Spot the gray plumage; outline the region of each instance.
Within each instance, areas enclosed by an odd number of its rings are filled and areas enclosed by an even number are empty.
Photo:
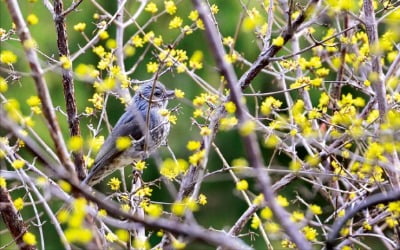
[[[170,128],[170,124],[167,117],[160,115],[159,111],[166,108],[168,102],[174,95],[174,91],[166,90],[163,83],[150,81],[145,83],[136,91],[131,104],[120,118],[114,127],[95,158],[95,162],[84,181],[87,185],[94,185],[116,170],[132,163],[148,158],[150,154],[154,152],[159,146],[166,143],[166,139]],[[128,148],[122,151],[116,149],[116,139],[127,136],[132,139],[132,145]],[[149,102],[151,104],[149,111]],[[149,119],[146,118],[149,113]]]

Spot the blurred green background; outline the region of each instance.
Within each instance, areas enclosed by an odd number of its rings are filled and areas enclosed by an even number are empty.
[[[200,191],[208,197],[208,203],[195,214],[197,221],[205,227],[228,230],[248,207],[238,192],[232,179],[227,172],[205,180]],[[187,104],[202,91],[188,75],[169,72],[159,79],[170,89],[180,88],[185,92],[185,100],[175,100],[170,102],[170,107],[181,105],[177,123],[172,127],[168,141],[177,158],[188,158],[190,152],[185,148],[188,140],[199,140],[200,136],[197,128],[191,121],[193,107]],[[39,23],[30,27],[31,33],[38,44],[40,51],[51,58],[58,59],[55,27],[50,14],[41,1],[32,4],[26,0],[19,1],[24,16],[33,13],[39,17]],[[189,57],[198,49],[204,52],[203,69],[197,70],[197,74],[217,89],[220,85],[220,78],[203,32],[197,31],[181,40],[175,48],[186,50]],[[97,12],[91,1],[86,0],[80,5],[77,11],[70,14],[66,19],[70,50],[72,54],[87,43],[80,33],[73,30],[73,26],[79,22],[85,22],[87,26],[85,33],[91,38],[95,29],[93,14]],[[220,10],[216,16],[222,36],[234,36],[243,10],[239,1],[230,1],[218,0],[211,2],[218,5]],[[236,158],[245,156],[239,135],[235,129],[230,131],[217,133],[216,143],[229,163]],[[8,98],[14,98],[20,101],[23,114],[28,115],[30,111],[25,100],[36,93],[32,79],[27,76],[9,82],[9,91],[4,94]],[[240,30],[234,48],[250,61],[254,61],[260,51],[255,33]],[[297,192],[301,192],[304,198],[308,198],[324,208],[324,204],[310,185],[300,181],[295,181],[279,192],[289,199],[294,198]],[[168,29],[168,24],[172,17],[166,13],[145,29],[145,33],[152,29],[157,36],[162,34],[165,45],[173,43],[180,31]],[[45,75],[54,105],[65,111],[65,105],[60,72],[54,71]],[[84,112],[86,106],[90,106],[88,100],[94,92],[92,85],[75,79],[75,88],[78,109],[80,113]],[[12,50],[19,58],[18,63],[14,66],[17,71],[30,72],[22,48],[18,41],[11,39],[0,43],[2,50]],[[43,226],[47,249],[62,249],[57,235],[45,212],[42,211],[42,220],[47,222]],[[157,60],[151,52],[157,52],[153,47],[130,78],[144,80],[153,77],[146,70],[146,63]],[[125,108],[120,101],[111,96],[107,105],[107,111],[111,124],[115,124]],[[256,91],[264,92],[278,89],[273,79],[263,74],[257,77],[252,84]],[[11,29],[11,21],[4,1],[0,1],[0,27],[6,30]],[[98,57],[89,50],[73,62],[73,69],[80,63],[97,65]],[[190,1],[183,1],[178,4],[178,15],[184,19],[184,24],[192,23],[187,17],[193,8]],[[34,116],[36,124],[34,128],[48,144],[52,144],[42,117]],[[174,201],[162,184],[159,189],[154,187],[152,200],[168,202]],[[154,159],[148,159],[149,166],[145,171],[143,180],[150,181],[160,176],[159,175]],[[82,117],[81,122],[82,136],[87,139],[91,136],[87,126],[92,123],[97,126],[98,117]],[[212,149],[207,167],[209,171],[220,169],[223,164]],[[265,245],[261,237],[252,237],[248,235],[242,238],[257,249],[263,249]],[[127,68],[134,64],[146,49],[136,47],[136,53],[125,61]],[[116,0],[98,0],[100,4],[112,14],[116,9]],[[68,126],[65,116],[57,112],[60,124],[66,140],[68,139]],[[272,165],[286,165],[291,160],[283,155],[274,158]],[[136,1],[128,1],[126,11],[133,14],[140,4]],[[33,212],[29,206],[21,211],[24,219],[33,218]],[[138,30],[133,24],[125,33],[125,42]],[[146,12],[141,15],[137,21],[140,26],[152,16]],[[268,164],[273,151],[262,148],[266,164]],[[193,243],[187,249],[209,249],[204,244]],[[163,159],[171,156],[166,148],[161,148],[158,155]],[[106,180],[96,187],[104,193],[111,192],[106,185]],[[249,67],[236,63],[236,69],[239,76]],[[266,19],[266,14],[256,1],[250,1],[249,9],[253,6],[257,7]],[[251,191],[258,195],[258,189],[251,178],[248,178]],[[9,235],[2,234],[0,240],[1,246],[10,241]],[[11,193],[14,198],[24,195],[25,190],[16,190]],[[250,228],[249,223],[241,233],[254,232],[258,235],[259,231]],[[254,111],[254,98],[247,98],[249,109]],[[115,38],[115,28],[112,24],[108,30],[111,38]],[[292,203],[289,210],[304,209],[301,205]],[[51,202],[54,211],[63,205],[61,202]],[[50,64],[47,58],[40,56],[44,68]],[[164,9],[163,1],[156,0],[159,11]],[[104,125],[101,134],[107,137],[108,131]],[[159,240],[156,236],[152,236],[152,246]],[[38,239],[38,233],[33,225],[29,229],[34,232]],[[271,175],[274,181],[282,177],[280,175]],[[1,169],[9,168],[2,160]],[[313,101],[318,100],[318,93],[312,96]],[[272,241],[279,250],[279,242]],[[0,71],[3,77],[7,76],[6,72]],[[5,230],[2,220],[0,230]],[[72,1],[64,1],[67,7]],[[316,32],[323,33],[324,27]],[[131,174],[127,167],[126,176]],[[98,43],[105,46],[105,40]],[[14,245],[6,249],[15,249]],[[276,98],[284,99],[279,94]],[[31,159],[28,153],[26,158]],[[178,188],[179,184],[173,183]],[[200,123],[205,121],[198,119]],[[0,135],[4,136],[4,130]]]

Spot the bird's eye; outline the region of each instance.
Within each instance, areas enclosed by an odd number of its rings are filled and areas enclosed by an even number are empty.
[[[157,90],[154,92],[154,96],[159,97],[161,97],[162,93],[161,91]]]

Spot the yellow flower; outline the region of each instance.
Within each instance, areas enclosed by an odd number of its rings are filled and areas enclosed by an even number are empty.
[[[16,62],[17,61],[17,57],[13,52],[8,50],[5,50],[0,53],[0,62],[6,64],[12,64]]]
[[[25,161],[21,160],[17,160],[13,161],[11,165],[16,169],[19,169],[25,166]]]
[[[266,147],[268,148],[272,148],[276,147],[276,145],[280,142],[280,138],[276,135],[274,134],[272,134],[266,138],[264,142]]]
[[[217,5],[216,4],[212,4],[210,7],[210,9],[213,14],[217,14],[219,11],[219,9]]]
[[[199,204],[204,206],[205,205],[207,204],[207,198],[204,194],[200,194],[198,198],[198,202]]]
[[[157,72],[159,68],[159,64],[155,62],[150,62],[146,65],[147,67],[147,72],[149,73],[153,73]]]
[[[119,229],[115,231],[115,233],[120,240],[124,242],[127,242],[128,241],[130,236],[128,231],[121,229]]]
[[[178,89],[176,89],[174,90],[175,94],[175,97],[178,98],[183,98],[185,94],[182,90]]]
[[[111,178],[107,184],[109,187],[110,185],[110,189],[114,191],[115,191],[119,190],[121,182],[118,178],[114,177],[112,178]]]
[[[68,142],[68,146],[71,151],[78,151],[82,149],[83,145],[83,138],[79,136],[72,136]]]
[[[274,222],[266,222],[264,226],[265,230],[269,233],[274,234],[279,232],[280,228],[279,224],[278,224]]]
[[[256,229],[258,229],[261,223],[260,218],[255,215],[254,215],[251,222],[251,228]]]
[[[70,184],[67,182],[63,180],[60,180],[59,179],[58,184],[63,191],[68,193],[71,192],[72,188]]]
[[[0,76],[0,93],[3,93],[7,91],[8,90],[8,86],[7,82],[4,78]]]
[[[262,209],[260,215],[263,219],[271,219],[273,218],[273,214],[272,210],[268,207],[266,207]]]
[[[244,136],[248,136],[249,134],[253,133],[256,127],[256,125],[254,121],[249,120],[245,122],[240,126],[239,131],[240,135]]]
[[[181,27],[183,22],[183,19],[177,16],[176,16],[170,21],[169,25],[169,29],[175,29]]]
[[[130,147],[132,143],[131,139],[129,138],[131,137],[123,136],[118,138],[117,137],[116,144],[116,148],[121,151],[126,149]]]
[[[306,239],[310,241],[315,241],[317,239],[318,233],[314,228],[307,226],[305,226],[302,230],[303,233]]]
[[[163,207],[161,205],[157,204],[150,204],[144,209],[147,214],[152,217],[157,218],[161,216],[163,212]]]
[[[176,202],[172,204],[171,211],[172,213],[178,216],[180,216],[184,215],[184,214],[186,210],[186,205],[181,202]]]
[[[41,101],[39,97],[37,96],[31,96],[26,100],[28,101],[26,101],[28,105],[32,107],[33,106],[37,106],[41,104]]]
[[[36,238],[35,235],[29,232],[26,232],[23,236],[22,238],[24,242],[25,243],[32,246],[37,244]]]
[[[293,222],[301,222],[304,218],[304,213],[300,211],[293,211],[290,218]]]
[[[229,113],[235,113],[236,109],[236,107],[235,103],[234,103],[231,101],[228,102],[224,104],[225,110]]]
[[[185,173],[188,167],[189,167],[187,161],[178,158],[176,163],[173,159],[167,158],[161,165],[160,170],[160,174],[171,180],[172,180],[178,176],[180,174]]]
[[[60,61],[62,68],[66,69],[70,69],[72,65],[72,62],[71,61],[67,56],[63,55],[60,57]]]
[[[173,248],[178,250],[183,249],[186,247],[186,243],[183,242],[176,239],[174,239],[172,243]]]
[[[35,25],[39,22],[39,18],[34,14],[29,14],[27,17],[27,23],[30,25]]]
[[[172,15],[176,13],[177,8],[175,4],[172,0],[168,1],[164,1],[165,9],[168,14]]]
[[[60,223],[64,223],[67,222],[70,217],[70,214],[68,210],[64,209],[63,209],[59,211],[57,215],[57,219]]]
[[[92,237],[92,231],[86,228],[73,228],[69,227],[64,231],[67,241],[71,243],[80,243],[85,244],[91,241]]]
[[[134,164],[136,170],[137,169],[138,171],[142,171],[147,168],[146,163],[143,161],[139,161]]]
[[[200,150],[202,151],[199,151],[190,156],[189,159],[190,164],[194,165],[198,165],[203,158],[205,154],[205,150]]]
[[[146,7],[145,10],[146,11],[151,13],[154,14],[158,11],[157,5],[153,2],[149,2]]]
[[[5,178],[1,177],[0,178],[0,188],[5,188],[6,186],[6,182]]]
[[[276,201],[280,206],[285,207],[289,206],[289,202],[288,201],[284,196],[279,195],[276,197]]]
[[[199,18],[199,14],[197,10],[192,10],[189,15],[188,18],[192,21],[194,22],[195,21]]]
[[[188,150],[193,151],[197,150],[201,147],[201,143],[198,141],[190,141],[186,144],[188,145],[186,146]]]
[[[111,232],[109,232],[105,237],[107,241],[112,242],[116,241],[117,239],[118,241],[118,237],[114,234]]]
[[[284,45],[284,41],[285,42],[283,37],[281,36],[278,37],[274,39],[273,40],[272,44],[276,46],[281,47]]]
[[[211,134],[212,130],[207,127],[202,127],[200,131],[200,135],[205,136],[207,136]]]
[[[236,185],[236,189],[240,191],[242,191],[247,190],[249,185],[247,181],[245,180],[241,180],[237,182]]]
[[[309,206],[311,212],[316,215],[318,215],[322,214],[322,210],[320,206],[313,204],[311,206],[310,204],[310,208]]]
[[[77,24],[73,27],[75,31],[82,32],[84,31],[86,27],[86,23],[81,22]]]
[[[13,201],[13,203],[15,207],[18,211],[22,210],[24,207],[24,200],[20,197],[16,199]]]
[[[105,30],[101,30],[97,33],[99,34],[99,38],[102,40],[105,40],[109,38],[109,35],[107,31]]]

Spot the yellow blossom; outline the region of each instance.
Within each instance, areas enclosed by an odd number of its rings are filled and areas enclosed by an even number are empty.
[[[30,25],[35,25],[39,22],[39,18],[34,14],[29,14],[27,17],[27,23]]]
[[[0,76],[0,93],[4,93],[8,90],[8,86],[7,82],[4,78]]]
[[[258,229],[261,223],[261,221],[255,214],[252,218],[251,223],[251,228],[256,229]]]
[[[245,180],[241,180],[237,182],[236,185],[236,189],[240,191],[242,191],[247,190],[249,185],[247,181]]]
[[[30,232],[25,232],[22,238],[25,244],[33,246],[37,244],[37,243],[35,235]]]
[[[115,234],[114,234],[111,232],[109,232],[105,237],[108,242],[113,242],[119,239],[118,238]]]
[[[205,136],[207,136],[211,134],[212,132],[212,130],[210,128],[206,127],[202,127],[200,131],[200,135]]]
[[[18,211],[22,210],[24,207],[24,200],[20,197],[16,199],[13,201],[13,203],[15,207]]]
[[[146,65],[147,67],[147,72],[149,73],[153,73],[157,72],[159,68],[159,64],[155,62],[150,62]]]
[[[78,151],[82,149],[83,145],[83,138],[79,136],[72,136],[68,142],[68,148],[72,151]]]
[[[316,215],[318,215],[322,214],[322,210],[320,206],[313,204],[309,206],[309,208],[312,213]]]
[[[201,143],[198,141],[192,141],[194,140],[188,142],[186,147],[187,147],[188,150],[193,151],[197,150],[201,147]]]
[[[278,233],[280,230],[280,225],[274,222],[266,222],[264,226],[265,230],[269,233],[274,234]]]
[[[175,97],[178,98],[183,98],[185,94],[182,90],[178,89],[176,89],[174,90],[175,94]]]
[[[174,2],[175,1],[169,0],[171,1],[164,1],[165,9],[168,14],[172,15],[176,13],[177,8]]]
[[[111,178],[107,184],[109,187],[110,185],[110,189],[114,191],[115,191],[119,190],[121,182],[118,178],[114,177],[112,178]]]
[[[192,21],[194,22],[199,18],[199,14],[197,10],[192,10],[189,14],[188,18]]]
[[[60,57],[60,61],[62,68],[66,69],[70,69],[72,67],[72,63],[70,59],[67,56],[63,55]]]
[[[249,134],[253,133],[256,128],[256,125],[254,121],[248,120],[247,121],[240,125],[239,131],[240,135],[244,136],[248,136]]]
[[[234,103],[231,101],[228,102],[224,104],[225,110],[229,113],[235,113],[236,109],[236,107],[235,103]]]
[[[25,165],[25,161],[17,159],[18,160],[14,160],[11,165],[16,169],[19,169],[24,167]]]
[[[203,158],[205,154],[205,150],[200,150],[202,151],[199,151],[190,156],[189,155],[189,160],[190,164],[194,165],[198,165]]]
[[[11,51],[7,50],[3,50],[0,54],[0,62],[6,64],[14,64],[17,60],[17,56]]]
[[[147,168],[146,164],[147,163],[143,161],[139,161],[135,163],[134,166],[136,170],[141,171],[142,171]]]
[[[186,243],[183,242],[179,240],[175,239],[173,239],[172,245],[174,249],[181,250],[179,249],[184,249],[186,247]]]
[[[207,204],[207,198],[204,194],[200,194],[198,198],[198,202],[199,204],[204,206],[205,205]]]
[[[179,175],[185,173],[188,167],[189,167],[187,161],[178,158],[176,163],[173,159],[168,158],[162,162],[160,169],[160,174],[171,180],[172,180],[178,176]]]
[[[288,201],[284,196],[279,195],[276,197],[276,201],[280,206],[285,207],[289,206],[289,202]]]
[[[272,44],[276,46],[281,47],[284,45],[284,41],[285,42],[283,37],[281,36],[278,37],[274,39],[273,38]]]
[[[293,211],[290,217],[290,219],[294,222],[301,222],[304,218],[304,213],[300,211]]]
[[[70,193],[72,189],[71,185],[67,182],[63,180],[60,180],[59,179],[58,184],[63,191],[67,193]]]
[[[129,237],[129,232],[125,230],[121,229],[119,229],[115,231],[115,233],[120,240],[124,242],[127,242],[128,241],[130,236]]]
[[[71,243],[78,243],[85,244],[91,241],[92,237],[92,231],[86,228],[75,228],[69,227],[64,231],[67,241]]]
[[[161,205],[157,204],[150,204],[144,209],[147,214],[152,217],[157,218],[161,216],[163,212],[163,209]]]
[[[86,27],[86,23],[81,22],[77,24],[73,27],[75,31],[82,32],[84,31]]]
[[[68,220],[70,216],[70,215],[69,211],[65,209],[61,209],[58,213],[57,216],[57,220],[61,223],[66,223]]]
[[[302,230],[303,233],[306,239],[310,241],[314,241],[317,240],[318,232],[314,228],[307,226],[305,226]]]
[[[130,147],[132,143],[131,138],[126,136],[121,136],[123,137],[118,137],[116,141],[116,148],[120,151],[122,151]]]
[[[146,11],[151,13],[154,14],[158,11],[157,5],[153,2],[150,2],[146,5],[145,10]]]
[[[262,209],[260,215],[262,218],[268,220],[273,218],[273,213],[271,209],[268,207],[266,207]]]
[[[0,188],[6,188],[6,179],[4,177],[0,177]]]
[[[169,25],[169,29],[175,29],[181,27],[183,23],[183,19],[178,16],[176,16],[170,21]]]

